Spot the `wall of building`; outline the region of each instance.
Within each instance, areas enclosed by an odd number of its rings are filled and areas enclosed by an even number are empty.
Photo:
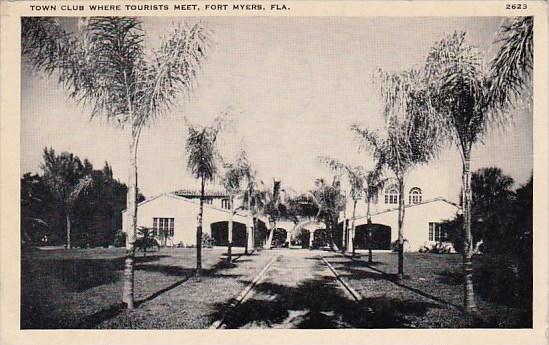
[[[190,200],[170,194],[163,194],[157,197],[147,200],[141,203],[138,207],[138,214],[137,225],[152,228],[153,226],[153,218],[174,218],[174,235],[171,240],[171,244],[175,245],[181,242],[185,245],[196,245],[196,237],[197,219],[199,211],[199,200]],[[211,236],[211,224],[223,221],[228,221],[230,216],[230,211],[205,204],[203,214],[203,232]],[[241,212],[233,217],[233,221],[242,223],[248,227],[252,226],[252,219]],[[127,221],[126,212],[123,213],[123,231],[127,230]]]
[[[417,251],[421,246],[426,245],[434,244],[434,241],[429,241],[429,222],[442,222],[455,218],[458,211],[458,207],[441,199],[432,201],[421,204],[409,206],[405,208],[405,215],[403,231],[404,238],[408,240],[405,245],[405,251]],[[372,215],[372,223],[381,224],[391,227],[391,242],[398,240],[398,209],[392,210]],[[366,216],[355,220],[355,226],[363,225],[367,223]]]

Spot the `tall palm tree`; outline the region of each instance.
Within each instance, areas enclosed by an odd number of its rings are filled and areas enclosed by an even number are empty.
[[[185,148],[187,155],[187,169],[189,169],[195,178],[200,179],[200,205],[197,223],[196,240],[197,257],[196,268],[196,275],[200,276],[202,272],[202,248],[203,208],[206,183],[214,180],[218,169],[218,163],[220,159],[216,144],[218,137],[226,122],[226,112],[220,116],[216,117],[211,125],[207,126],[194,125],[185,119],[187,124],[188,134],[186,139]]]
[[[225,190],[229,193],[230,215],[228,226],[228,247],[227,260],[230,264],[232,260],[233,225],[233,220],[235,211],[234,206],[234,202],[235,196],[241,193],[242,183],[245,178],[251,174],[249,173],[250,167],[248,161],[246,152],[241,149],[234,163],[229,163],[225,165],[226,170],[223,179],[223,183]],[[248,233],[247,228],[245,233]],[[247,247],[247,240],[246,245]]]
[[[464,287],[464,308],[467,313],[473,313],[477,311],[474,295],[472,258],[473,252],[473,240],[471,230],[471,154],[473,146],[481,141],[489,129],[495,126],[502,127],[509,122],[511,115],[507,110],[512,104],[512,93],[520,92],[518,79],[516,66],[499,66],[508,56],[504,54],[494,60],[490,71],[484,70],[480,53],[466,42],[465,32],[455,32],[438,42],[432,47],[426,60],[425,67],[433,113],[433,123],[438,123],[445,132],[448,139],[456,145],[462,160],[462,192],[464,248],[463,253]],[[493,88],[502,88],[496,92]],[[502,51],[508,51],[506,47]]]
[[[427,162],[436,155],[440,142],[439,128],[431,122],[430,113],[423,108],[428,100],[426,87],[421,79],[422,75],[420,71],[411,70],[398,73],[379,72],[380,94],[383,105],[383,114],[385,118],[386,135],[382,138],[377,132],[362,128],[357,125],[351,126],[351,130],[356,133],[361,142],[363,147],[370,151],[377,163],[375,168],[376,172],[388,169],[395,175],[397,182],[399,195],[398,202],[398,277],[403,279],[404,273],[404,220],[405,214],[404,181],[409,171],[416,166]]]
[[[134,308],[134,265],[137,211],[137,171],[138,145],[142,129],[156,118],[166,113],[180,96],[187,96],[193,90],[198,73],[207,53],[209,38],[208,33],[201,24],[179,25],[171,31],[157,49],[145,50],[145,33],[140,19],[133,17],[92,17],[79,20],[76,30],[69,32],[56,18],[40,17],[24,17],[22,21],[22,52],[26,61],[33,69],[56,77],[59,83],[73,100],[88,107],[91,118],[102,117],[127,130],[129,151],[129,173],[127,199],[128,221],[124,280],[123,301],[129,309]]]
[[[351,221],[351,228],[349,233],[345,235],[346,246],[346,250],[354,254],[355,228],[356,209],[358,201],[364,193],[369,172],[365,172],[363,166],[353,166],[325,156],[322,156],[318,158],[322,163],[326,164],[333,170],[337,172],[342,171],[346,176],[350,186],[350,196],[353,201],[353,205]]]
[[[43,179],[50,191],[62,208],[65,215],[66,225],[66,248],[71,249],[71,217],[76,203],[82,194],[92,186],[92,176],[85,170],[83,165],[79,158],[70,153],[64,152],[57,156],[53,149],[44,148],[43,155],[44,162],[40,165],[43,172]]]

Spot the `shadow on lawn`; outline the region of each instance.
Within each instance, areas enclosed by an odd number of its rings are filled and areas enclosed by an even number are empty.
[[[405,279],[399,279],[398,275],[387,273],[366,262],[352,259],[350,261],[337,263],[342,266],[337,267],[338,270],[346,271],[351,274],[352,279],[370,279],[377,279],[375,280],[383,279],[389,281],[398,286],[407,290],[444,305],[458,310],[463,311],[462,306],[457,305],[413,287],[409,286],[404,283]],[[375,272],[370,272],[354,269],[357,266],[367,268]]]
[[[217,305],[217,310],[212,317],[218,319],[225,315],[224,324],[227,328],[256,327],[269,328],[274,327],[312,329],[354,328],[405,328],[411,326],[403,315],[423,315],[431,308],[439,308],[437,304],[408,300],[404,301],[396,299],[382,298],[371,298],[356,302],[344,296],[341,290],[334,282],[334,277],[322,277],[304,281],[296,287],[291,287],[273,283],[262,283],[256,286],[256,296],[269,296],[250,299],[239,305],[234,310],[230,310],[228,305],[232,302]]]
[[[116,316],[126,310],[124,303],[118,303],[85,317],[78,323],[74,323],[68,320],[47,316],[51,311],[47,304],[50,298],[44,295],[39,298],[41,302],[36,305],[35,298],[30,295],[26,297],[26,292],[32,284],[32,280],[39,275],[46,279],[59,279],[67,291],[80,293],[100,285],[117,283],[122,277],[122,272],[124,268],[125,257],[115,257],[117,258],[87,259],[47,260],[47,265],[39,269],[48,273],[37,271],[36,267],[32,267],[30,262],[22,262],[22,269],[22,292],[20,321],[22,329],[45,329],[68,328],[82,329],[93,328],[105,321]],[[169,276],[182,277],[179,280],[167,286],[136,302],[136,308],[179,286],[194,276],[195,270],[172,265],[148,264],[152,262],[156,262],[170,255],[151,255],[146,257],[140,256],[135,257],[135,271],[157,272]],[[209,269],[203,270],[203,277],[217,277],[238,278],[240,275],[218,274],[224,269],[236,266],[234,263],[228,266],[225,258],[221,258],[214,266]],[[241,255],[234,255],[237,260]],[[42,306],[44,300],[46,304]]]

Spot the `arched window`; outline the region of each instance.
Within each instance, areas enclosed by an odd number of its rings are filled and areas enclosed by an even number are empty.
[[[385,190],[385,204],[398,204],[399,200],[399,195],[398,188],[396,184],[393,184],[388,186]]]
[[[409,204],[417,204],[422,202],[422,191],[420,188],[416,187],[415,187],[411,189],[409,193]]]

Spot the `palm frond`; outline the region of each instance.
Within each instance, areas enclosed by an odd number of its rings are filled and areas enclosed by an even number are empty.
[[[516,17],[511,19],[501,26],[494,43],[501,44],[497,53],[490,63],[489,83],[489,89],[488,102],[493,112],[506,111],[510,108],[525,101],[531,101],[532,92],[533,48],[533,17]]]

